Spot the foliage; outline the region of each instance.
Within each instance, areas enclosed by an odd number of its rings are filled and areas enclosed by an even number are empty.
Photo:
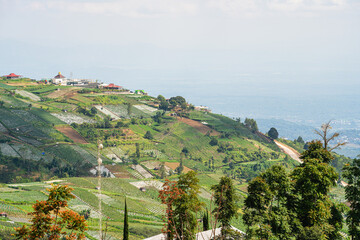
[[[179,198],[180,198],[183,192],[178,186],[178,183],[175,181],[170,181],[166,179],[161,190],[159,190],[159,197],[161,200],[161,202],[167,206],[166,212],[166,216],[164,219],[164,228],[162,229],[163,233],[167,235],[167,239],[172,239],[175,237],[176,231],[174,217],[174,213],[173,206],[175,201]]]
[[[129,230],[128,217],[128,213],[126,199],[125,200],[125,204],[124,219],[124,223],[123,236],[123,240],[128,240],[129,238]]]
[[[276,128],[272,127],[272,129],[271,127],[268,133],[269,137],[274,138],[272,139],[277,139],[279,135],[279,134]]]
[[[147,131],[144,136],[144,138],[151,140],[154,138],[151,132],[149,131]]]
[[[218,184],[212,186],[211,188],[214,192],[214,200],[217,207],[211,212],[214,214],[216,220],[220,221],[223,230],[230,228],[230,222],[233,217],[237,217],[237,212],[238,208],[237,203],[238,198],[235,192],[235,189],[232,181],[228,176],[223,176]]]
[[[350,209],[346,221],[348,225],[349,229],[349,233],[353,240],[360,240],[360,159],[354,159],[352,164],[347,164],[344,168],[344,175],[348,180],[348,184],[345,188],[346,199],[350,204]]]
[[[75,197],[70,193],[73,189],[66,186],[52,185],[52,189],[48,189],[49,193],[48,199],[45,201],[37,201],[33,206],[34,210],[35,211],[29,214],[33,216],[32,220],[32,224],[30,227],[24,226],[16,229],[16,233],[15,235],[17,239],[60,239],[64,237],[67,239],[85,239],[84,231],[88,229],[84,217],[70,210],[61,210],[68,206],[67,201]]]
[[[255,120],[250,118],[246,118],[244,122],[245,126],[251,130],[254,131],[258,131],[258,127],[256,122]]]
[[[177,183],[178,188],[183,192],[180,197],[175,199],[173,204],[174,208],[174,217],[175,227],[178,234],[177,239],[184,239],[188,240],[195,239],[195,234],[197,230],[197,220],[196,215],[201,209],[203,205],[198,196],[200,192],[199,180],[196,176],[196,172],[190,170],[188,173],[180,175],[179,179]]]
[[[292,236],[298,239],[326,239],[330,237],[335,240],[341,227],[342,218],[341,214],[342,210],[340,206],[332,204],[328,195],[330,188],[334,186],[338,177],[334,168],[328,164],[332,158],[330,152],[325,149],[319,141],[314,141],[309,144],[309,150],[305,151],[301,157],[304,162],[293,170],[290,174],[286,173],[285,169],[279,166],[274,166],[249,183],[248,191],[249,195],[245,201],[245,213],[243,217],[248,229],[249,236],[256,236],[259,238],[269,238],[273,237],[281,239],[291,239]]]

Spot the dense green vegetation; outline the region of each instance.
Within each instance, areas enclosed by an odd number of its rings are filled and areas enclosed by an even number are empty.
[[[98,181],[96,172],[98,144],[99,139],[103,146],[99,153],[106,170],[102,170],[102,210],[105,218],[109,217],[107,222],[109,235],[118,239],[122,239],[125,204],[125,195],[127,204],[130,239],[139,239],[160,233],[162,226],[162,218],[165,208],[158,196],[158,190],[166,178],[176,181],[181,180],[180,174],[196,170],[199,188],[195,190],[199,199],[193,198],[194,202],[203,202],[204,208],[200,211],[214,211],[214,204],[211,200],[211,196],[217,184],[231,181],[232,185],[231,192],[237,195],[235,205],[228,208],[237,209],[238,215],[243,215],[242,207],[248,191],[247,186],[249,181],[263,174],[267,169],[279,167],[288,173],[299,164],[281,151],[270,137],[276,138],[275,134],[265,135],[259,132],[255,119],[246,118],[243,123],[239,118],[234,120],[222,115],[206,112],[198,111],[181,96],[172,97],[168,100],[161,96],[155,98],[148,96],[127,94],[99,89],[64,87],[38,83],[23,78],[16,83],[28,83],[13,87],[0,80],[0,182],[9,184],[0,188],[0,210],[5,210],[16,216],[26,216],[36,198],[42,200],[44,196],[43,192],[47,185],[43,181],[62,177],[62,183],[71,185],[77,198],[70,202],[70,208],[78,212],[90,210],[88,238],[95,238],[98,230],[99,216],[97,210],[99,206]],[[293,141],[276,139],[302,153],[309,145],[299,138]],[[340,174],[342,167],[351,160],[342,156],[334,155],[331,164]],[[14,93],[15,89],[30,92],[42,99],[35,101]],[[245,227],[241,217],[229,220],[232,225],[245,231]],[[344,190],[340,187],[329,194],[334,198],[344,200]],[[181,211],[176,217],[181,221]],[[224,218],[224,227],[229,222]],[[184,207],[179,201],[180,209]]]

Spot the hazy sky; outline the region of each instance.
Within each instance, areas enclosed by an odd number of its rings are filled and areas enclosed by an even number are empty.
[[[96,78],[108,82],[114,82],[132,88],[140,87],[156,93],[180,94],[196,85],[212,92],[222,89],[228,93],[255,94],[274,92],[278,94],[305,94],[316,87],[318,92],[329,91],[330,94],[357,94],[360,87],[360,0],[155,0],[0,0],[0,75],[13,72],[34,78],[53,77],[60,70],[66,77],[72,72],[74,77]],[[197,93],[190,92],[184,95],[193,96]]]

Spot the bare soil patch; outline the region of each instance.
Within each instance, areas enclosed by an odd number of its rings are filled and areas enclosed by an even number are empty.
[[[178,117],[177,119],[182,122],[194,128],[200,132],[204,134],[210,133],[210,136],[219,136],[220,134],[220,133],[213,129],[205,125],[200,122],[193,120],[185,118],[182,118]]]
[[[180,163],[176,162],[165,162],[165,166],[169,167],[170,168],[174,171],[175,171],[178,166],[179,168]],[[193,170],[185,166],[184,167],[183,172],[186,173],[190,171],[191,171]]]
[[[58,126],[54,128],[56,129],[71,139],[76,143],[86,144],[88,143],[79,133],[69,126]]]
[[[67,89],[62,89],[56,90],[47,95],[47,97],[51,98],[55,98],[64,97],[69,98],[75,95],[76,93],[77,95],[78,88],[65,88]]]
[[[38,85],[38,83],[34,82],[8,82],[5,84],[12,86],[27,86],[34,85]]]

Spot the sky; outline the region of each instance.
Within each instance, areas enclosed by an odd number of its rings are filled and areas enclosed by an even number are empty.
[[[219,111],[226,105],[226,113],[241,111],[242,105],[231,108],[226,100],[221,106],[219,98],[229,97],[229,102],[244,96],[257,97],[276,97],[303,98],[308,99],[318,95],[331,97],[352,99],[359,96],[360,82],[360,1],[354,0],[115,0],[0,0],[0,76],[12,72],[37,79],[54,77],[60,70],[66,77],[89,78],[98,79],[109,83],[113,82],[132,89],[142,88],[154,95],[161,94],[167,97],[178,95],[186,96],[196,104],[211,105]],[[279,98],[271,102],[278,103],[288,100]],[[353,104],[352,100],[343,104]],[[257,112],[265,111],[262,107]]]

